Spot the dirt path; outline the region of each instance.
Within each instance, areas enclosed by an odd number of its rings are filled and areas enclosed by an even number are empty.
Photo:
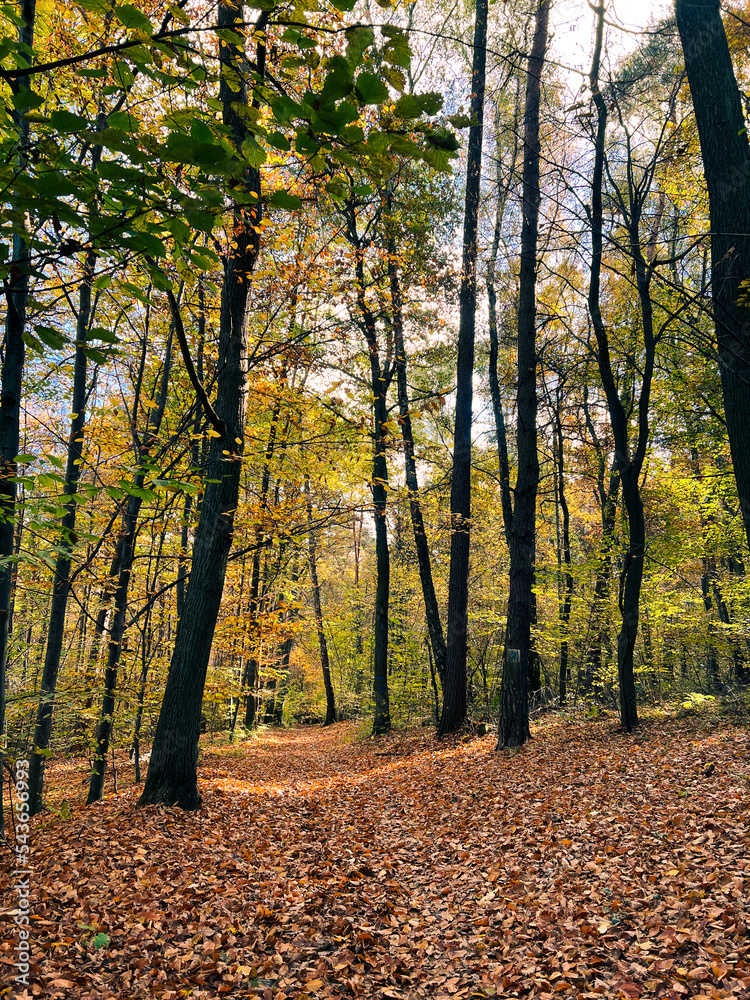
[[[647,723],[633,738],[616,734],[612,722],[581,725],[548,724],[516,755],[496,754],[492,738],[438,745],[430,732],[357,742],[353,725],[266,732],[239,748],[203,750],[200,775],[205,806],[196,814],[161,808],[135,810],[135,789],[88,809],[75,806],[72,820],[55,819],[34,832],[32,985],[14,995],[75,998],[286,997],[707,997],[750,996],[747,806],[750,740],[746,732],[688,720]],[[8,986],[13,976],[12,896],[6,874],[3,879],[5,939],[0,956]]]

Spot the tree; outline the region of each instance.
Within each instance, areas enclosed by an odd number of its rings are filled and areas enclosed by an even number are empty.
[[[740,93],[735,76],[718,0],[676,0],[675,11],[698,129],[705,178],[709,199],[711,240],[711,283],[714,318],[727,431],[747,540],[750,546],[750,328],[741,292],[744,282],[750,281],[750,149]]]
[[[14,540],[17,488],[16,481],[22,385],[25,359],[25,332],[29,291],[29,249],[27,237],[22,228],[12,237],[12,256],[9,277],[5,284],[6,314],[2,369],[0,377],[0,742],[0,777],[5,754],[5,717],[6,677],[12,598]],[[12,114],[18,152],[14,169],[23,174],[27,165],[27,149],[30,130],[28,121],[23,114],[24,98],[29,91],[29,78],[24,76],[12,84],[15,109]],[[35,0],[23,0],[21,5],[18,44],[21,66],[32,62],[35,19]],[[0,789],[0,838],[4,839],[2,787]]]
[[[259,224],[263,213],[260,198],[261,179],[258,168],[244,163],[240,179],[243,192],[255,194],[251,204],[235,204],[232,210],[232,243],[224,254],[215,408],[209,404],[202,386],[199,390],[214,428],[208,461],[208,475],[195,538],[191,569],[182,617],[178,623],[170,670],[154,739],[148,773],[139,804],[176,803],[187,809],[199,807],[201,800],[197,787],[197,752],[203,692],[215,626],[221,600],[239,490],[245,419],[244,359],[247,354],[247,315],[250,280],[259,252]],[[236,95],[247,101],[245,85],[237,71],[244,57],[235,39],[243,20],[243,4],[233,7],[223,1],[218,8],[219,54],[222,67],[219,91],[223,122],[238,152],[248,137],[246,123],[237,110]],[[267,15],[263,12],[255,26],[258,74],[262,80],[266,50],[265,33]],[[179,330],[179,314],[174,315]]]
[[[521,746],[529,739],[528,702],[529,659],[532,654],[532,623],[534,616],[533,588],[536,533],[536,505],[539,475],[539,462],[537,448],[537,395],[536,298],[539,208],[541,200],[540,175],[541,148],[539,126],[541,98],[541,79],[547,50],[550,0],[539,0],[536,11],[534,36],[528,62],[525,104],[523,172],[523,222],[521,238],[521,262],[518,317],[518,344],[517,435],[518,465],[513,512],[510,551],[511,560],[507,626],[504,652],[498,748]]]
[[[471,115],[475,122],[470,127],[468,145],[461,278],[454,438],[451,486],[451,546],[445,671],[442,712],[438,731],[441,736],[458,729],[463,725],[466,714],[468,619],[468,588],[471,522],[471,453],[472,409],[477,288],[478,224],[479,216],[485,85],[488,0],[476,0],[472,69]]]

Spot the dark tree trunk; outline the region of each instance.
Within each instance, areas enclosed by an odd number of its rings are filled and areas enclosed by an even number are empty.
[[[380,735],[387,733],[391,728],[388,677],[388,653],[390,558],[386,516],[387,498],[387,467],[385,449],[385,426],[387,419],[384,388],[378,390],[378,383],[373,376],[373,394],[377,393],[373,407],[374,428],[373,433],[373,473],[372,490],[375,526],[376,570],[377,579],[374,615],[374,666],[373,685],[374,709],[373,734]],[[380,366],[376,359],[377,368],[380,372]]]
[[[497,203],[492,245],[487,267],[486,285],[488,300],[488,320],[490,349],[488,371],[489,385],[495,426],[505,539],[510,550],[513,514],[513,504],[507,442],[507,435],[500,382],[498,372],[499,348],[500,344],[495,277],[501,235],[509,191],[514,179],[519,149],[520,89],[520,74],[516,99],[516,111],[512,133],[512,151],[507,173],[503,173],[502,159],[498,149],[496,167]],[[500,122],[496,119],[495,134],[500,137]]]
[[[750,683],[750,668],[748,668],[746,650],[739,639],[733,639],[732,644],[732,649],[734,676],[736,682],[743,685]],[[712,582],[714,595],[721,623],[728,627],[732,625],[732,619],[728,605],[725,599],[718,579],[714,578]],[[734,564],[734,559],[729,561]]]
[[[458,729],[464,724],[467,701],[468,594],[471,516],[471,434],[477,289],[476,285],[478,224],[482,159],[488,8],[488,0],[477,0],[476,5],[472,73],[471,113],[476,122],[469,130],[462,257],[454,441],[451,492],[451,538],[445,675],[443,685],[443,701],[439,732],[440,736]]]
[[[233,245],[225,258],[221,301],[215,415],[222,429],[218,438],[212,438],[208,462],[208,475],[197,529],[183,615],[178,623],[174,649],[153,745],[149,768],[140,804],[177,804],[184,808],[197,808],[201,802],[197,784],[197,755],[202,701],[212,642],[221,600],[229,550],[231,546],[241,473],[241,453],[245,424],[245,360],[247,353],[247,322],[249,279],[258,256],[261,204],[249,209],[234,208]],[[220,56],[224,67],[219,90],[224,122],[238,151],[247,135],[245,124],[235,108],[235,102],[242,103],[245,95],[232,90],[239,85],[235,69],[244,56],[233,42],[219,38]],[[230,7],[227,1],[219,4],[218,21],[220,29],[233,30],[243,19],[243,3]],[[261,193],[261,180],[258,170],[250,167],[244,173],[244,190]],[[259,71],[266,55],[263,33],[258,44]],[[266,15],[262,13],[256,31],[265,27]]]
[[[253,553],[247,621],[247,636],[248,654],[242,680],[243,686],[246,692],[245,698],[244,728],[249,731],[256,725],[258,709],[256,690],[260,666],[259,662],[261,591],[260,572],[262,552],[263,531],[262,524],[257,524],[255,531],[255,548]],[[275,449],[281,405],[281,400],[279,396],[273,406],[260,487],[260,506],[262,514],[267,512],[271,478],[271,465]],[[281,381],[283,386],[286,378],[286,368],[283,367]]]
[[[510,578],[508,612],[502,682],[498,748],[520,746],[529,739],[528,679],[532,655],[532,623],[535,617],[535,603],[533,591],[535,567],[536,505],[539,477],[539,465],[537,449],[537,429],[536,276],[539,207],[541,202],[540,171],[541,150],[539,124],[541,96],[541,80],[548,40],[550,0],[539,0],[536,13],[535,30],[528,64],[525,105],[523,184],[523,215],[518,320],[518,355],[517,432],[518,466],[510,546]]]
[[[177,619],[182,616],[189,569],[190,522],[193,515],[194,498],[192,493],[186,493],[184,500],[180,536],[180,551],[178,559],[175,593]],[[204,381],[203,362],[205,335],[205,295],[202,280],[198,285],[198,315],[197,319],[198,335],[198,342],[196,372],[198,379]],[[196,409],[193,427],[193,438],[190,451],[192,467],[198,469],[200,457],[199,435],[202,419],[202,412],[199,405]]]
[[[309,481],[309,477],[305,475],[304,486],[308,526],[308,560],[313,599],[313,605],[326,698],[326,713],[324,725],[329,725],[335,723],[337,719],[334,693],[332,684],[327,641],[325,633],[320,588],[317,571],[317,550],[315,534],[312,522],[312,508]]]
[[[586,423],[597,455],[597,493],[601,509],[602,537],[597,561],[593,600],[591,605],[589,631],[593,638],[587,651],[582,688],[587,692],[598,687],[602,664],[602,650],[610,643],[605,611],[608,601],[611,576],[611,552],[614,538],[620,483],[619,473],[613,472],[607,473],[604,447],[600,441],[590,413],[587,394],[584,387],[584,410]]]
[[[34,751],[31,756],[29,775],[29,811],[33,815],[42,811],[45,755],[37,751],[48,749],[52,725],[53,709],[64,635],[66,614],[71,585],[70,576],[78,504],[72,498],[76,494],[82,469],[83,438],[87,392],[87,339],[91,316],[91,288],[96,256],[91,250],[86,256],[80,289],[76,333],[73,389],[71,400],[71,424],[67,448],[63,509],[55,568],[47,637],[47,642],[34,735]]]
[[[711,282],[726,425],[746,536],[750,547],[750,329],[747,306],[737,304],[740,283],[750,278],[750,149],[740,93],[734,73],[718,0],[677,0],[675,10],[698,129],[705,177],[708,191],[711,237]]]
[[[404,451],[405,476],[409,497],[409,507],[413,530],[430,644],[435,666],[442,683],[445,674],[446,646],[433,580],[430,554],[420,500],[407,381],[407,366],[403,330],[402,296],[397,261],[397,251],[394,238],[389,233],[388,244],[388,255],[394,343],[394,362],[396,374],[400,424]]]
[[[606,130],[608,108],[599,88],[599,73],[604,23],[604,0],[597,7],[596,39],[590,81],[596,115],[591,211],[592,257],[588,304],[597,344],[597,360],[608,407],[615,448],[614,471],[620,475],[623,500],[628,522],[628,545],[620,578],[619,603],[622,623],[618,639],[618,671],[621,725],[624,731],[629,732],[638,724],[634,671],[634,651],[638,630],[640,593],[642,584],[646,542],[644,514],[639,482],[649,438],[649,408],[656,353],[650,286],[653,269],[646,264],[640,237],[641,216],[653,171],[647,171],[640,183],[635,184],[632,163],[628,164],[627,176],[628,192],[626,200],[618,189],[614,193],[625,224],[639,302],[642,327],[643,360],[634,376],[641,384],[635,398],[636,420],[625,410],[615,377],[611,357],[609,336],[602,317],[600,300],[603,245],[603,194]],[[634,441],[631,447],[631,422],[635,425]]]
[[[378,341],[376,319],[366,299],[366,283],[364,263],[364,245],[357,230],[357,215],[355,203],[351,198],[345,205],[347,237],[355,253],[356,295],[362,329],[369,353],[373,427],[372,431],[373,465],[371,488],[375,528],[376,570],[376,589],[374,615],[373,684],[374,715],[373,735],[386,734],[391,728],[388,677],[389,603],[390,579],[390,555],[386,521],[388,480],[386,448],[388,411],[386,395],[396,369],[389,363],[388,357],[382,358]]]
[[[567,691],[569,656],[569,628],[574,584],[570,536],[570,516],[565,489],[564,443],[562,421],[560,410],[562,403],[561,394],[558,390],[556,408],[554,413],[555,431],[555,442],[556,490],[559,509],[562,515],[558,543],[558,556],[562,578],[561,585],[562,590],[559,613],[560,631],[559,699],[561,705],[567,704]]]
[[[24,337],[29,290],[28,267],[28,244],[20,234],[13,237],[11,273],[5,287],[6,315],[0,395],[0,738],[5,735],[6,689],[6,673],[12,611],[14,570],[13,562],[17,485],[13,480],[17,473],[16,459],[19,452],[20,405],[25,359]],[[22,0],[20,7],[19,45],[32,48],[34,36],[35,0]],[[22,149],[29,138],[29,121],[20,114],[12,112],[18,139],[18,149]],[[5,840],[2,786],[4,747],[0,745],[0,840]],[[29,87],[29,78],[23,77],[13,84],[14,94]],[[20,153],[16,166],[21,172],[26,168],[25,154]],[[24,52],[21,63],[28,58]]]

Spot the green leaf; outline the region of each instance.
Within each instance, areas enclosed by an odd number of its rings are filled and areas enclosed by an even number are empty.
[[[116,59],[112,66],[112,77],[123,87],[129,87],[135,82],[135,78],[129,65],[124,59]]]
[[[331,103],[349,95],[353,86],[353,68],[343,56],[337,55],[330,59],[327,67],[328,71],[319,99],[321,104]]]
[[[258,167],[265,163],[267,158],[267,154],[253,137],[248,137],[242,144],[241,152],[244,159],[253,167]]]
[[[387,152],[393,137],[383,132],[372,132],[368,137],[367,146],[368,150],[376,154],[381,154]]]
[[[288,152],[291,148],[291,144],[288,138],[278,131],[273,131],[268,134],[267,139],[268,143],[274,148],[278,150]]]
[[[301,115],[301,106],[284,95],[271,104],[271,110],[276,120],[282,124],[286,124],[293,118]]]
[[[81,9],[94,13],[103,15],[108,13],[111,8],[110,3],[105,0],[76,0],[77,4]]]
[[[418,95],[408,94],[402,95],[396,103],[394,109],[394,115],[403,118],[418,118],[423,114],[434,115],[439,112],[443,104],[443,96],[437,93],[427,93]]]
[[[365,134],[362,128],[356,125],[352,125],[342,131],[342,137],[349,143],[355,144],[363,141]]]
[[[89,332],[89,337],[111,344],[117,342],[116,334],[112,331],[102,327],[92,327]]]
[[[124,4],[116,7],[115,6],[114,15],[119,22],[125,27],[129,29],[143,31],[152,34],[153,30],[150,20],[139,10],[134,6],[130,4]]]
[[[11,95],[11,102],[16,111],[22,114],[34,109],[38,107],[44,103],[44,98],[39,95],[27,87],[21,87],[16,93]]]
[[[463,114],[458,114],[454,115],[448,116],[448,120],[454,128],[461,129],[472,126],[477,124],[477,120],[475,116]]]
[[[138,133],[141,128],[141,123],[138,117],[128,112],[114,112],[109,115],[107,119],[107,124],[111,127],[123,130],[127,132]]]
[[[216,219],[212,213],[194,209],[184,209],[185,220],[189,226],[202,232],[210,233],[213,229]]]
[[[302,207],[302,202],[300,198],[283,191],[276,191],[267,200],[268,203],[276,207],[288,210],[295,210]]]
[[[92,946],[97,949],[105,947],[110,943],[110,937],[106,933],[100,932],[93,938],[92,942]]]
[[[394,66],[408,69],[411,61],[411,52],[408,41],[408,36],[404,30],[394,26],[384,26],[383,34],[388,37],[388,41],[381,52],[384,60]]]
[[[65,109],[61,109],[53,112],[49,117],[50,124],[59,132],[74,132],[83,129],[88,128],[88,121],[84,118]]]
[[[97,364],[104,364],[107,360],[107,356],[101,351],[95,348],[87,348],[83,350],[87,358]]]
[[[49,327],[42,325],[36,325],[34,328],[35,333],[44,344],[54,350],[61,350],[67,341],[66,337],[55,330]]]
[[[353,68],[358,68],[361,64],[363,55],[366,49],[373,45],[374,41],[374,32],[372,28],[359,25],[346,30],[347,47],[346,52],[346,59]]]
[[[441,130],[436,132],[427,133],[425,137],[427,142],[435,148],[449,152],[454,152],[459,149],[460,143],[454,134],[446,130]]]
[[[389,95],[387,87],[380,78],[371,73],[365,72],[360,74],[357,78],[355,88],[357,96],[362,104],[369,105],[377,105],[382,103],[387,99]]]

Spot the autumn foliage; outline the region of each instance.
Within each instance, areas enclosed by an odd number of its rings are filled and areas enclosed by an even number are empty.
[[[199,779],[205,807],[196,813],[161,807],[135,810],[136,790],[132,788],[85,810],[77,771],[55,772],[55,785],[66,789],[73,817],[47,816],[34,827],[33,986],[16,996],[58,998],[299,997],[467,998],[498,997],[712,998],[747,997],[750,984],[748,933],[748,732],[695,717],[652,719],[629,737],[617,732],[614,716],[593,722],[550,721],[537,728],[532,742],[517,752],[494,753],[494,736],[438,742],[424,730],[364,741],[353,724],[264,732],[238,748],[204,746]],[[6,937],[0,961],[12,969],[12,938]]]

